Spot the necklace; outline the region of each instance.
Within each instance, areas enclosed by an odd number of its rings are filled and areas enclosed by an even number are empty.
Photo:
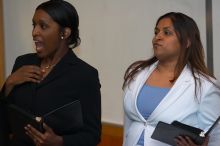
[[[55,66],[55,64],[51,65],[50,64],[46,66],[41,68],[41,72],[45,75],[46,71],[47,72]]]
[[[55,65],[56,64],[50,65],[50,64],[45,67],[43,68],[48,69],[53,68]]]
[[[54,63],[49,64],[45,66],[46,67],[41,66],[41,71],[43,74],[43,76],[46,76],[50,71],[58,62],[61,58],[58,58],[56,62]]]

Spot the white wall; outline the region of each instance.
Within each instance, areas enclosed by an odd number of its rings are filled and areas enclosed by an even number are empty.
[[[219,29],[220,23],[220,9],[219,11],[220,1],[218,0],[213,0],[213,6],[212,4],[213,8],[213,50],[214,66],[214,73],[218,80],[220,80],[220,36],[219,38],[220,32],[220,27]]]
[[[122,98],[123,94],[121,88],[123,81],[123,76],[126,69],[132,62],[150,57],[152,53],[151,48],[151,40],[153,36],[153,30],[157,18],[166,12],[175,11],[183,12],[193,17],[198,24],[201,32],[202,40],[205,47],[205,0],[124,0],[68,0],[75,6],[79,13],[80,19],[80,34],[82,39],[82,43],[79,49],[75,50],[78,56],[88,62],[99,70],[101,85],[102,83],[102,121],[120,124],[124,123],[123,122]],[[32,18],[35,7],[44,0],[4,0],[5,32],[5,36],[6,74],[9,75],[16,56],[27,53],[33,52],[31,32],[32,26]]]

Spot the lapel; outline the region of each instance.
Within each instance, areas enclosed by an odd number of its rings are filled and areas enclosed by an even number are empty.
[[[41,60],[37,55],[36,53],[35,53],[33,58],[29,59],[27,63],[31,65],[33,65],[40,66],[41,62]],[[26,101],[30,103],[29,105],[31,105],[32,99],[36,94],[36,87],[39,85],[36,83],[31,82],[30,84],[32,92],[30,93],[32,94],[30,99],[29,97],[29,101]]]
[[[167,94],[163,99],[152,113],[150,116],[147,120],[149,122],[155,121],[155,117],[156,118],[162,114],[166,109],[175,104],[175,103],[181,96],[190,86],[193,82],[193,77],[192,79],[191,73],[187,65],[186,65],[183,70],[182,72],[173,86]]]
[[[44,86],[52,81],[57,78],[61,76],[66,72],[72,67],[72,65],[76,64],[78,59],[75,54],[74,54],[72,50],[69,50],[65,56],[64,54],[64,56],[51,71],[46,77],[39,85],[38,83],[38,88],[42,87],[43,86]]]
[[[130,85],[128,86],[129,90],[131,90],[132,95],[131,97],[133,101],[132,103],[135,104],[132,106],[136,109],[134,109],[135,113],[137,113],[139,119],[140,119],[145,122],[146,121],[142,115],[140,113],[137,107],[137,98],[140,91],[144,84],[145,84],[146,80],[154,70],[156,67],[158,63],[159,62],[157,62],[152,65],[148,67],[142,71],[138,74],[136,79],[134,79],[134,82]]]
[[[173,104],[174,104],[177,99],[181,97],[182,93],[190,86],[192,82],[192,78],[191,73],[187,65],[186,65],[183,70],[179,77],[173,86],[168,93],[163,99],[160,103],[152,113],[147,120],[147,122],[152,122],[156,118],[161,114],[168,108]],[[131,90],[134,103],[135,111],[140,119],[145,122],[146,122],[146,121],[142,115],[140,114],[138,109],[137,108],[137,98],[139,93],[141,89],[145,83],[147,79],[157,66],[158,62],[156,62],[148,68],[147,68],[141,72],[140,73],[135,80],[131,86],[130,90]]]

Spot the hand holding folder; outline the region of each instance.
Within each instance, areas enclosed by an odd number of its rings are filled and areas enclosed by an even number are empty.
[[[217,119],[209,129],[206,133],[202,130],[198,128],[197,128],[175,121],[170,124],[169,124],[159,121],[151,137],[152,138],[156,140],[175,146],[176,144],[174,139],[179,136],[186,136],[190,137],[193,142],[198,145],[200,145],[204,143],[206,136],[208,136],[210,133],[218,123],[220,121],[220,117],[217,118]]]
[[[80,101],[76,100],[76,101],[71,102],[64,105],[55,109],[40,117],[33,115],[19,107],[13,104],[8,104],[8,109],[9,121],[11,128],[13,134],[18,137],[22,137],[26,136],[24,127],[28,124],[32,125],[35,128],[39,131],[43,133],[44,132],[43,125],[44,122],[48,124],[54,131],[58,135],[63,133],[67,134],[74,131],[75,130],[77,130],[83,126],[82,112],[81,109]]]

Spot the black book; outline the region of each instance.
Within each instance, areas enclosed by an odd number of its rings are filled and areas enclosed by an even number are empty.
[[[71,102],[64,105],[55,109],[40,117],[32,114],[17,106],[13,104],[9,104],[8,107],[8,116],[11,129],[12,132],[14,136],[19,137],[26,137],[25,131],[24,127],[28,124],[32,125],[34,127],[38,130],[43,133],[44,131],[43,124],[44,122],[54,130],[56,134],[60,134],[63,133],[67,134],[71,132],[75,131],[81,128],[83,125],[82,113],[81,108],[80,102],[81,101],[78,100]]]
[[[220,117],[217,118],[217,119],[209,129],[206,133],[202,130],[198,128],[187,125],[177,121],[172,122],[171,124],[166,123],[159,121],[151,137],[152,138],[171,145],[174,146],[176,145],[175,140],[178,136],[186,136],[190,137],[193,142],[198,145],[204,144],[203,143],[204,141],[206,136],[208,136],[210,132],[211,132],[218,123],[220,119]]]

